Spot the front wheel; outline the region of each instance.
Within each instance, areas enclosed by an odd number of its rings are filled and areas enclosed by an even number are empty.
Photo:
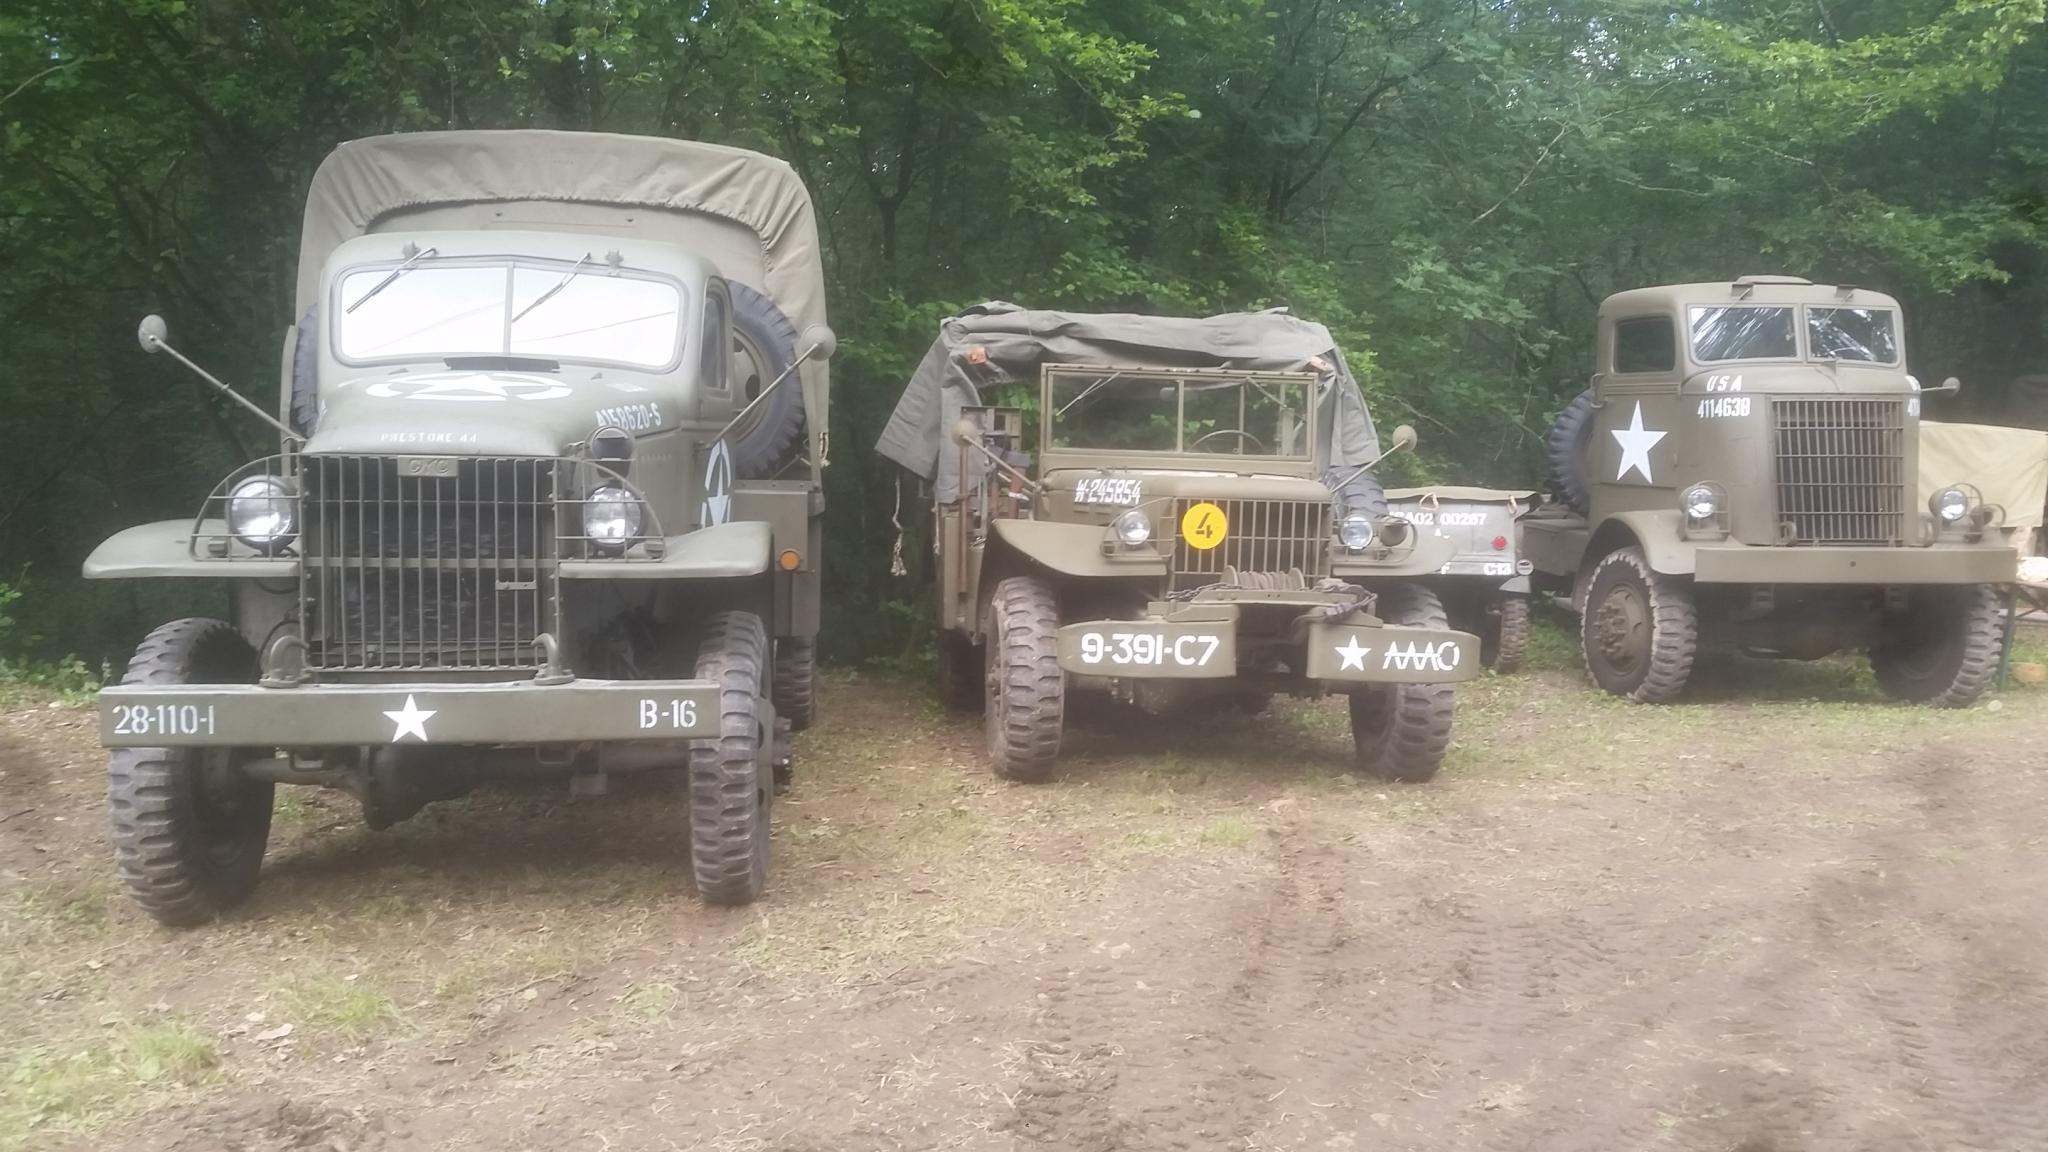
[[[1518,670],[1524,662],[1529,637],[1530,607],[1527,595],[1501,594],[1496,605],[1487,615],[1482,636],[1482,660],[1497,673],[1509,674]]]
[[[1363,686],[1353,692],[1348,705],[1358,767],[1375,775],[1400,782],[1425,782],[1437,776],[1450,743],[1455,704],[1455,689],[1453,684],[1404,683]],[[1449,629],[1447,614],[1435,592],[1411,585],[1398,585],[1379,593],[1375,614],[1391,625]]]
[[[114,748],[109,760],[109,805],[112,847],[122,883],[133,901],[162,925],[187,926],[203,922],[245,899],[255,887],[270,828],[275,787],[272,782],[250,778],[241,768],[257,750],[221,747]],[[121,683],[141,685],[250,683],[257,674],[255,653],[234,626],[219,620],[192,618],[164,624],[143,639]]]
[[[815,723],[817,716],[816,680],[817,676],[816,641],[814,637],[785,637],[775,641],[772,696],[779,718],[789,720],[792,731],[804,731]]]
[[[1871,651],[1872,670],[1882,690],[1896,698],[1947,707],[1965,707],[1978,698],[1991,682],[1997,667],[2001,643],[2003,605],[1995,587],[1981,584],[1956,587],[1921,587],[1910,590],[1906,610],[1882,619],[1877,640]]]
[[[770,738],[764,727],[764,670],[770,641],[758,615],[733,610],[717,614],[709,619],[696,663],[696,677],[719,685],[720,735],[692,742],[689,754],[689,804],[691,857],[696,886],[705,901],[726,906],[751,903],[765,890],[768,868],[773,772],[764,770],[764,750]]]
[[[985,736],[991,766],[997,775],[1016,781],[1039,782],[1049,778],[1058,753],[1064,717],[1064,677],[1057,660],[1058,609],[1055,591],[1045,580],[1022,575],[1000,581],[992,593],[984,615],[985,680]]]
[[[1603,690],[1640,702],[1659,703],[1674,700],[1684,689],[1695,659],[1697,647],[1697,615],[1690,587],[1683,581],[1654,572],[1640,547],[1630,546],[1608,554],[1595,566],[1582,610],[1580,631],[1583,657],[1591,679]]]

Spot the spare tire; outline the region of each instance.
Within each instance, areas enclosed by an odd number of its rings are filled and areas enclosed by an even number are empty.
[[[293,355],[292,378],[289,412],[290,423],[294,430],[310,437],[318,421],[317,372],[318,324],[318,309],[316,305],[307,311],[298,326]]]
[[[796,362],[798,333],[790,320],[770,298],[744,284],[727,282],[733,307],[735,403],[743,408]],[[804,439],[805,415],[801,382],[793,376],[778,386],[765,402],[734,428],[730,436],[734,470],[739,477],[757,479],[773,477],[798,456]]]
[[[1346,480],[1345,475],[1353,470],[1347,469],[1341,473],[1333,469],[1325,478],[1325,484],[1332,488],[1336,517],[1340,521],[1347,515],[1361,512],[1375,519],[1388,513],[1388,502],[1381,484],[1373,473],[1367,471],[1357,472]]]
[[[1573,510],[1585,515],[1589,507],[1590,491],[1583,467],[1584,453],[1592,430],[1593,392],[1589,389],[1576,396],[1557,416],[1546,438],[1545,451],[1552,484]]]

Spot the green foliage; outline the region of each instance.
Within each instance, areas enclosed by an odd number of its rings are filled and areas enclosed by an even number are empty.
[[[265,404],[275,404],[280,334],[289,323],[300,199],[316,164],[340,140],[393,130],[535,126],[677,135],[754,147],[788,158],[816,196],[838,332],[827,567],[829,655],[914,652],[926,516],[912,483],[867,450],[942,316],[990,296],[1033,305],[1189,313],[1285,305],[1332,328],[1386,423],[1415,422],[1424,438],[1404,477],[1534,483],[1541,430],[1589,371],[1592,309],[1606,292],[1653,282],[1776,270],[1885,288],[1906,298],[1913,365],[1923,378],[1962,375],[1978,415],[1997,413],[2009,380],[2048,361],[2048,0],[1567,1],[1545,5],[1338,4],[1307,0],[799,0],[679,6],[638,0],[484,0],[458,5],[396,1],[14,0],[0,16],[0,463],[0,572],[34,564],[39,578],[0,657],[117,659],[155,621],[209,607],[193,589],[85,586],[63,578],[101,536],[141,520],[185,516],[226,469],[269,448],[262,429],[132,342],[140,313],[165,312],[184,349]],[[899,523],[911,579],[889,575]]]

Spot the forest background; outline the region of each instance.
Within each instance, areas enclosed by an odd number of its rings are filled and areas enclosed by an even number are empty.
[[[836,331],[826,652],[839,660],[915,658],[930,638],[916,583],[887,572],[900,473],[868,448],[942,316],[988,297],[1047,307],[1197,313],[1283,305],[1331,327],[1362,373],[1380,423],[1414,422],[1423,439],[1403,478],[1534,485],[1547,421],[1588,376],[1594,308],[1605,293],[1651,283],[1774,271],[1881,289],[1903,298],[1913,371],[1966,383],[1943,417],[2001,420],[2048,367],[2048,0],[1696,0],[1692,3],[1303,0],[11,0],[0,12],[0,675],[89,683],[160,619],[208,607],[204,591],[157,582],[86,585],[77,564],[104,534],[143,520],[185,516],[225,470],[267,450],[264,429],[133,340],[142,313],[163,312],[182,351],[274,406],[303,195],[316,164],[340,140],[394,131],[532,126],[667,135],[745,146],[786,158],[810,185],[819,212]],[[914,529],[922,510],[908,488],[900,517]]]

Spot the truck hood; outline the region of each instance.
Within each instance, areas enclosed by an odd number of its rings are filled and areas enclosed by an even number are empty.
[[[675,426],[681,415],[679,403],[634,382],[509,372],[435,371],[360,376],[323,390],[319,418],[304,451],[313,454],[415,454],[498,456],[555,456],[608,425],[639,435]]]
[[[1906,395],[1920,390],[1913,378],[1897,365],[1874,365],[1845,361],[1836,363],[1730,362],[1689,376],[1681,392],[1686,395],[1732,392],[1808,395]]]

